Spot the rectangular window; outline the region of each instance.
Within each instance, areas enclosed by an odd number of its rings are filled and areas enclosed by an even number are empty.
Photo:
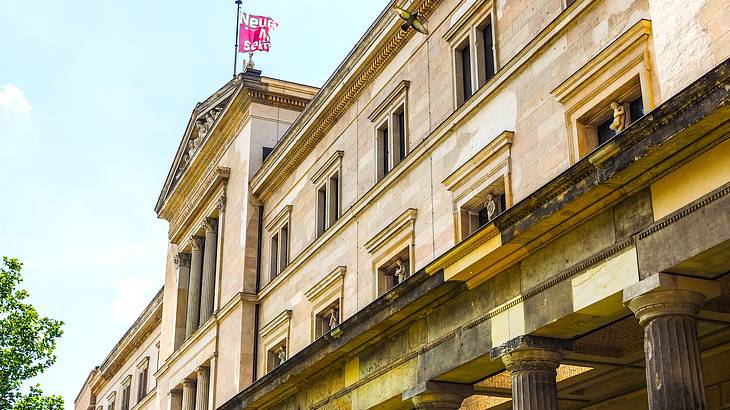
[[[378,269],[379,280],[378,281],[379,285],[378,294],[380,296],[401,283],[410,276],[410,257],[409,248],[407,247],[381,265]]]
[[[469,199],[460,205],[460,215],[461,239],[464,239],[491,222],[499,215],[507,209],[507,200],[505,183],[503,178],[500,178],[496,181],[480,190]]]
[[[278,233],[273,235],[271,239],[270,257],[271,269],[270,274],[272,280],[278,275],[279,271],[278,257],[279,253],[279,237]]]
[[[452,46],[451,51],[453,55],[453,74],[455,102],[457,107],[463,104],[495,75],[497,68],[494,23],[492,15],[483,8],[474,8],[472,12],[467,14],[443,36]]]
[[[389,172],[390,168],[389,132],[388,121],[385,121],[377,130],[376,144],[377,156],[376,160],[377,162],[377,179],[380,180]]]
[[[333,330],[340,324],[340,301],[337,299],[320,311],[315,317],[315,339],[319,338]]]
[[[339,219],[340,210],[339,199],[340,201],[339,182],[339,170],[327,177],[317,191],[317,236],[320,236]]]
[[[470,52],[471,45],[468,38],[457,50],[457,75],[459,83],[459,103],[462,104],[470,98],[473,92],[472,87],[472,73],[471,50]]]
[[[144,399],[147,394],[148,376],[148,367],[144,367],[140,372],[138,382],[138,386],[137,403]]]
[[[317,190],[317,237],[323,234],[327,228],[327,207],[328,203],[327,198],[327,188],[326,184]]]
[[[376,130],[376,179],[379,181],[384,177],[405,158],[408,152],[408,138],[407,115],[405,101],[393,107],[387,112],[387,116]]]
[[[280,263],[279,274],[287,267],[289,263],[289,251],[288,253],[289,245],[289,228],[288,224],[283,225],[280,231],[281,233],[281,245],[279,251],[280,254],[279,259]]]
[[[495,54],[491,18],[488,17],[483,26],[477,30],[478,38],[477,37],[478,50],[481,50],[482,56],[481,54],[478,66],[480,75],[479,82],[479,88],[488,82],[495,74]]]
[[[270,372],[282,364],[287,360],[287,351],[286,340],[283,340],[267,351],[267,373]]]
[[[123,388],[122,395],[122,399],[121,410],[129,410],[130,406],[130,384],[128,384]]]

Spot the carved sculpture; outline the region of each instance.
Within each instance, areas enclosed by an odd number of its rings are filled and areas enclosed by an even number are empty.
[[[617,133],[618,133],[624,130],[626,126],[626,116],[625,107],[616,102],[614,102],[610,105],[613,111],[614,120],[611,124],[609,128]]]
[[[402,283],[406,278],[406,267],[404,262],[400,259],[399,258],[396,262],[397,267],[395,273],[393,274],[397,277],[398,283]]]
[[[274,353],[277,359],[279,364],[283,363],[287,360],[286,347],[284,346],[280,346]]]
[[[330,316],[329,327],[330,330],[333,330],[339,326],[339,311],[337,307],[333,307],[330,312]]]
[[[486,200],[485,205],[487,212],[487,217],[490,222],[494,217],[496,213],[497,207],[493,194],[488,194]]]

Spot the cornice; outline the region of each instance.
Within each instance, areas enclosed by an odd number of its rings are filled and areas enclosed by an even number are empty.
[[[198,182],[193,192],[182,205],[182,206],[175,214],[174,218],[170,218],[169,237],[174,244],[178,240],[183,228],[189,224],[191,217],[205,205],[212,197],[216,192],[223,188],[223,197],[225,194],[227,183],[230,177],[230,168],[225,167],[215,166],[207,176]]]
[[[271,232],[275,227],[283,222],[283,221],[288,220],[290,215],[293,208],[291,204],[283,207],[280,211],[270,222],[266,224],[265,229],[266,231]]]
[[[330,273],[311,288],[305,293],[305,297],[311,302],[319,296],[326,290],[332,286],[332,284],[343,280],[346,270],[346,266],[339,266]]]
[[[481,169],[487,161],[500,154],[505,149],[509,152],[514,136],[514,131],[503,131],[476,154],[441,182],[447,190],[454,191],[457,187],[461,186],[465,178],[472,174],[472,173]]]
[[[291,127],[251,181],[252,192],[260,200],[265,200],[301,162],[314,146],[332,127],[363,91],[395,56],[414,34],[414,30],[401,31],[399,19],[390,10],[390,3],[356,47],[335,72],[308,107]],[[428,17],[443,0],[416,0],[411,8],[424,18]],[[372,46],[379,41],[379,46]]]
[[[372,253],[377,249],[381,247],[384,242],[385,242],[395,234],[399,232],[405,228],[414,224],[418,213],[416,209],[410,208],[389,224],[364,244],[364,248],[368,253]]]
[[[402,94],[406,93],[410,87],[410,81],[404,79],[368,116],[368,119],[372,122],[379,118],[392,105]]]
[[[317,185],[329,170],[337,163],[341,161],[344,155],[344,152],[338,150],[329,158],[325,164],[320,167],[310,179],[313,184]]]

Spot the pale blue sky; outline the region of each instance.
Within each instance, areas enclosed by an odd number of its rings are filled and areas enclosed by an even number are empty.
[[[166,244],[166,223],[157,219],[153,208],[192,108],[231,78],[235,14],[233,0],[198,1],[100,0],[76,0],[53,2],[0,0],[0,247],[0,254],[20,258],[24,263],[25,285],[40,312],[66,322],[56,365],[38,380],[46,393],[63,394],[69,410],[90,368],[100,363],[162,283]],[[244,10],[276,18],[282,26],[274,33],[272,53],[255,59],[264,75],[321,86],[383,8],[388,0],[351,1],[333,0],[244,0]]]

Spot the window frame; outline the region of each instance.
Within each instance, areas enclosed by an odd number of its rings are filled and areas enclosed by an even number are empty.
[[[287,205],[277,215],[266,227],[268,240],[267,253],[269,263],[268,270],[269,274],[268,276],[269,282],[273,281],[284,272],[291,262],[291,215],[292,205]]]
[[[150,357],[148,356],[143,359],[137,366],[138,379],[137,384],[137,403],[141,402],[149,393],[148,385],[149,386],[149,370]]]
[[[283,344],[287,357],[287,361],[291,357],[290,344],[290,334],[292,310],[285,310],[270,321],[260,329],[261,346],[263,359],[262,363],[262,368],[263,374],[267,374],[278,366],[272,366],[270,355],[271,352]]]
[[[373,125],[374,173],[376,183],[382,180],[406,158],[410,152],[410,135],[408,97],[408,92],[410,85],[410,81],[402,81],[376,108],[368,117]]]
[[[337,300],[339,307],[339,323],[342,323],[344,315],[343,310],[344,282],[344,278],[346,271],[346,266],[338,266],[308,290],[305,295],[311,306],[311,341],[314,341],[328,332],[324,332],[321,336],[317,334],[317,316],[327,309]]]
[[[403,213],[390,223],[364,244],[365,250],[372,255],[371,265],[374,278],[373,283],[373,291],[376,299],[387,292],[394,287],[388,286],[386,278],[383,277],[381,270],[382,266],[395,257],[405,251],[407,252],[409,261],[406,279],[415,273],[415,225],[418,212],[416,209],[410,208]]]
[[[342,159],[344,155],[344,151],[336,151],[328,160],[313,176],[311,180],[315,187],[315,237],[317,238],[321,236],[338,221],[342,214]]]
[[[456,23],[442,36],[450,45],[454,107],[458,108],[466,102],[492,79],[499,70],[499,61],[498,57],[496,13],[494,9],[494,2],[482,0],[474,2],[467,10],[458,10],[452,20],[457,19]],[[484,31],[488,25],[491,29],[491,73],[487,67],[488,61],[484,41]],[[469,66],[469,76],[468,83],[471,89],[465,90],[467,83],[465,76],[463,53],[467,47],[470,55]]]

